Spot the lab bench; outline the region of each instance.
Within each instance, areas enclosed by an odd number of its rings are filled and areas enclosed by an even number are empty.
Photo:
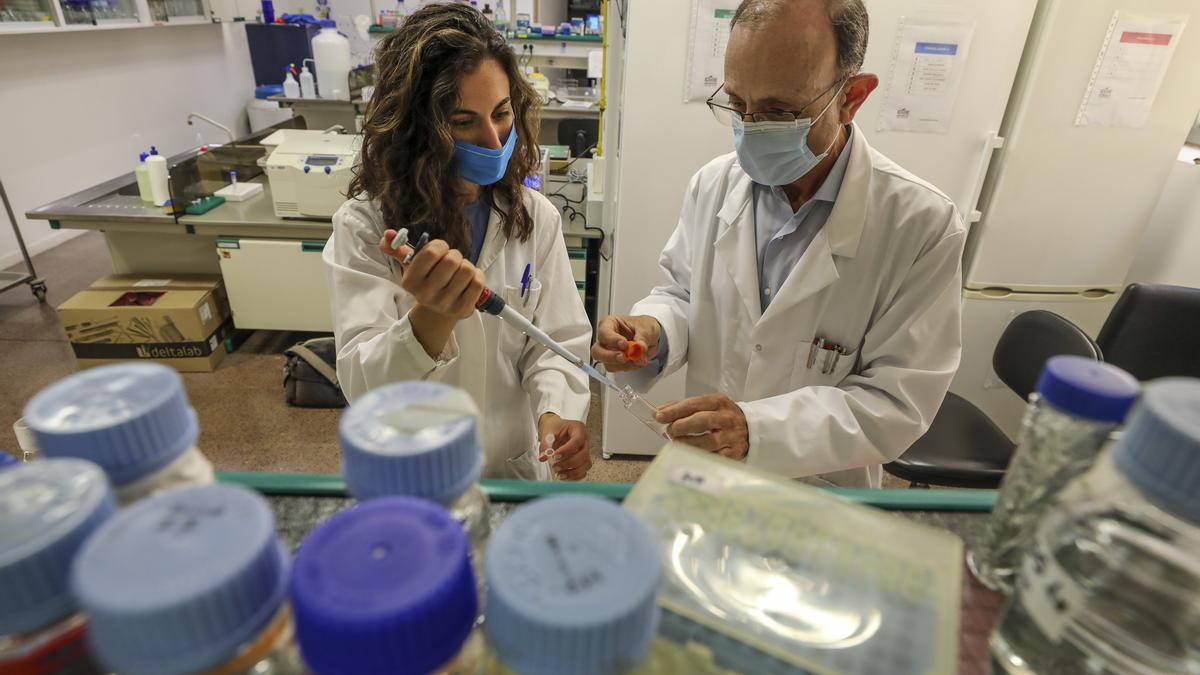
[[[310,531],[335,513],[355,503],[347,496],[342,476],[336,475],[225,472],[218,475],[220,480],[257,490],[267,496],[276,517],[277,528],[286,545],[293,553]],[[851,501],[876,507],[917,522],[949,531],[963,539],[966,551],[972,549],[981,535],[997,494],[990,490],[907,490],[826,488],[831,492]],[[959,672],[968,675],[987,673],[987,639],[1002,607],[1003,597],[981,586],[966,568],[964,562],[959,631]],[[565,493],[585,493],[621,501],[633,486],[629,484],[543,482],[502,480],[482,480],[481,485],[492,501],[491,521],[494,528],[524,502],[544,496]],[[788,672],[787,668],[763,664],[751,672]]]
[[[332,231],[331,220],[284,219],[275,215],[269,185],[264,175],[248,181],[264,184],[262,192],[242,202],[226,202],[201,215],[170,215],[164,208],[147,205],[139,197],[132,172],[28,212],[27,218],[47,220],[53,229],[97,230],[104,234],[115,274],[146,276],[150,275],[219,274],[224,278],[236,328],[249,329],[332,332],[328,284],[321,252]],[[601,231],[564,222],[564,239],[575,256],[584,256],[577,283],[594,326],[600,302]],[[186,153],[167,160],[172,166],[189,158]],[[598,211],[599,202],[588,207]]]

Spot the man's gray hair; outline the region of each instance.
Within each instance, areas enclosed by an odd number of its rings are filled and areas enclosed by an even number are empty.
[[[868,12],[862,0],[823,0],[837,43],[837,69],[840,77],[848,77],[857,73],[862,67],[868,42],[869,26]],[[740,24],[750,27],[758,26],[774,19],[794,0],[743,0],[736,10],[732,20],[732,27]]]

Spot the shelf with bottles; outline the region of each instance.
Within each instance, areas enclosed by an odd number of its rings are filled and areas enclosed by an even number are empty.
[[[190,23],[205,23],[210,21],[210,10],[206,0],[147,0],[151,20],[156,23],[161,24]]]
[[[136,0],[60,0],[63,26],[73,26],[136,25],[142,20]]]
[[[0,32],[14,29],[44,27],[51,28],[56,27],[56,15],[52,4],[53,0],[0,0]]]

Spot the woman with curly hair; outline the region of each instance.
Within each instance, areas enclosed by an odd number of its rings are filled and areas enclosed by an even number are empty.
[[[524,186],[524,179],[538,171],[538,101],[505,40],[478,10],[454,3],[423,7],[379,45],[376,62],[379,79],[364,120],[361,165],[350,187],[350,200],[333,216],[333,234],[323,253],[330,274],[339,381],[349,401],[380,385],[407,380],[435,380],[466,389],[483,412],[480,429],[485,477],[518,477],[514,462],[541,442],[537,476],[548,477],[548,467],[563,479],[583,479],[591,465],[584,421],[590,399],[587,378],[564,359],[548,352],[499,319],[476,312],[473,306],[486,285],[573,352],[586,359],[592,331],[574,282],[557,211],[543,195]],[[405,265],[411,247],[392,248],[392,239],[405,227],[412,241],[427,233],[430,241]],[[522,290],[525,265],[532,271],[528,287]],[[539,440],[553,435],[552,445]]]

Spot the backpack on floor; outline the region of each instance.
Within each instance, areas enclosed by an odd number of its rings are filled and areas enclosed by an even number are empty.
[[[320,408],[344,408],[347,403],[338,383],[336,371],[336,350],[335,339],[331,337],[311,339],[297,344],[285,351],[287,358],[283,383],[288,404],[297,407]]]

